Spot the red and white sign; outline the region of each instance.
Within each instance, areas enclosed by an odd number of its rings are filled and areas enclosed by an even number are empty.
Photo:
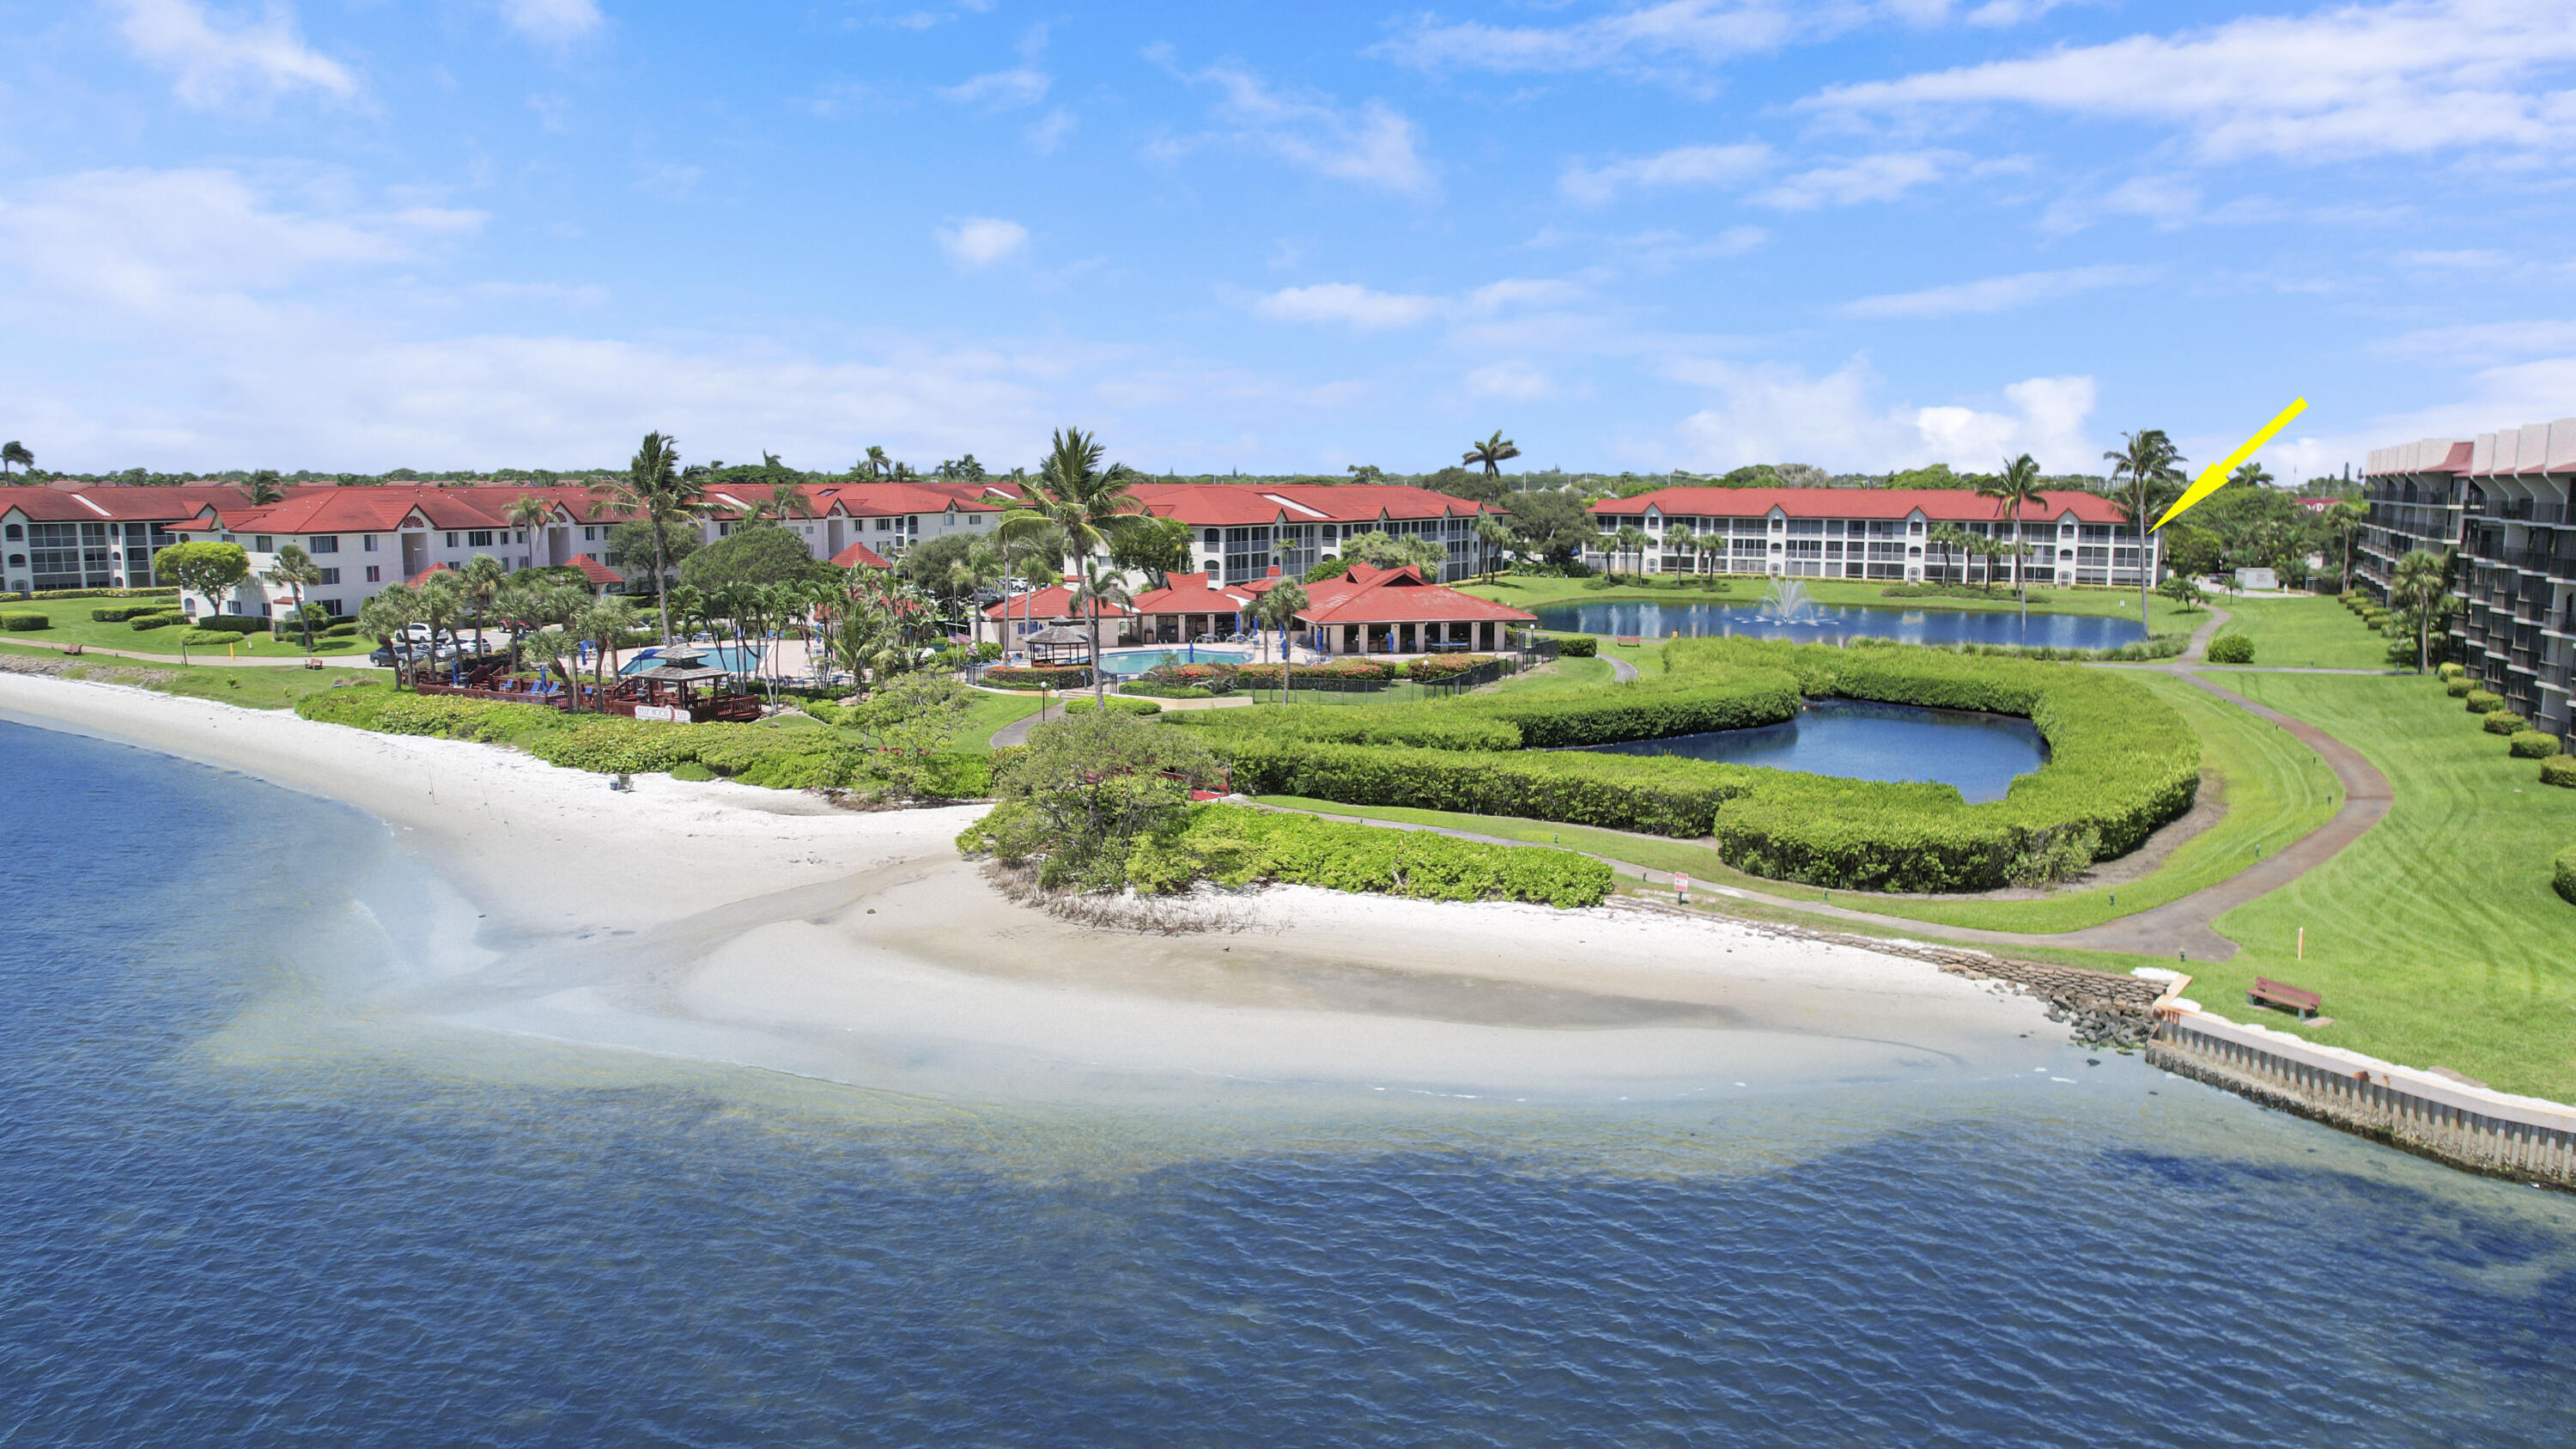
[[[671,706],[637,705],[633,717],[639,720],[666,722],[687,722],[688,718],[686,711],[679,707]]]

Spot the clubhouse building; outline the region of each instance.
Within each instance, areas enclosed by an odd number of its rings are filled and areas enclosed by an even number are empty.
[[[1973,490],[1714,488],[1674,487],[1591,505],[1601,537],[1583,553],[1587,565],[1653,574],[1739,574],[1888,581],[1892,583],[2008,581],[2013,575],[2013,558],[1981,553],[1958,536],[2009,545],[2018,539],[2033,546],[2022,573],[2033,584],[2135,586],[2156,576],[2157,542],[2151,533],[2143,543],[2119,506],[2101,495],[2075,491],[2046,492],[2013,517]]]

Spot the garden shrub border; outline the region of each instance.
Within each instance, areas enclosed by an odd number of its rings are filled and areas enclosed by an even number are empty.
[[[1507,846],[1211,802],[1193,806],[1179,829],[1139,842],[1128,858],[1129,879],[1140,892],[1170,892],[1203,877],[1232,888],[1258,883],[1292,883],[1337,890],[1449,901],[1508,900],[1575,908],[1597,905],[1611,893],[1615,877],[1609,864],[1574,852],[1537,846]]]
[[[2576,845],[2572,845],[2557,854],[2554,862],[2553,887],[2560,896],[2571,904],[2576,904]]]

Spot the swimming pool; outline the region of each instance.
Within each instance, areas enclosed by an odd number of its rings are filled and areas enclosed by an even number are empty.
[[[718,645],[693,646],[670,646],[675,654],[684,649],[699,654],[707,664],[739,674],[750,674],[758,669],[762,650],[757,646]],[[638,651],[618,669],[621,676],[631,675],[652,667],[659,662],[660,646],[654,646]]]
[[[1209,662],[1238,664],[1249,662],[1255,655],[1249,648],[1201,645],[1172,645],[1104,651],[1101,657],[1102,666],[1109,673],[1122,677],[1134,677],[1164,663]]]

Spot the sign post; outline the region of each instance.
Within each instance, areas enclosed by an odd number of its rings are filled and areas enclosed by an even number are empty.
[[[1690,878],[1686,873],[1676,872],[1673,877],[1677,904],[1686,903],[1690,885]]]

